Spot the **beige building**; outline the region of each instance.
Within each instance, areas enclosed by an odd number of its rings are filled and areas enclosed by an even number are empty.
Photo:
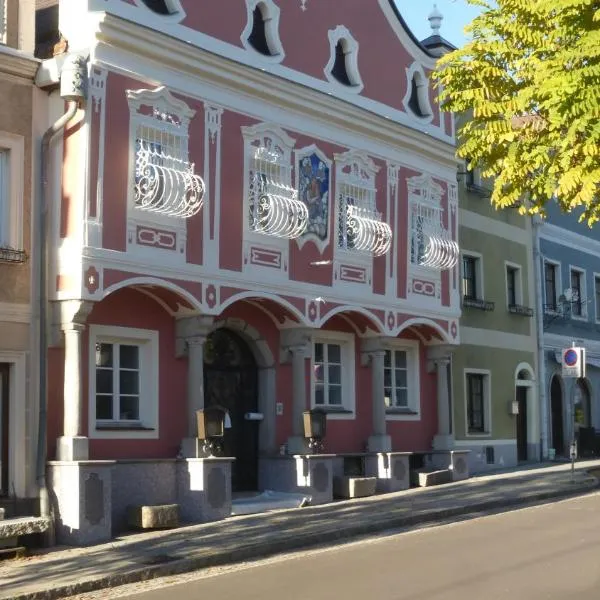
[[[33,160],[36,144],[34,133],[33,117],[43,96],[33,85],[39,62],[34,57],[35,0],[0,0],[0,508],[5,508],[6,516],[37,512],[35,473],[37,430],[36,373],[36,342],[33,338],[32,315],[32,225],[33,182],[37,180]]]

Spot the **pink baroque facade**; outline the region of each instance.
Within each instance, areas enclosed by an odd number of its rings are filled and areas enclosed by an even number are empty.
[[[217,405],[226,410],[225,455],[236,459],[230,469],[233,490],[300,489],[301,473],[315,498],[326,497],[342,455],[382,456],[451,447],[447,376],[450,351],[459,342],[458,215],[452,117],[439,111],[428,75],[436,61],[414,38],[389,0],[355,0],[337,3],[315,0],[198,2],[194,0],[60,0],[60,28],[72,51],[89,57],[88,97],[56,151],[53,265],[50,289],[56,334],[50,349],[49,454],[56,474],[64,464],[81,463],[112,488],[112,529],[122,520],[117,488],[126,487],[133,471],[145,473],[138,503],[167,502],[176,494],[150,486],[169,463],[182,510],[189,520],[217,518],[219,510],[195,506],[177,468],[208,470],[196,439],[196,409]],[[303,432],[303,411],[318,408],[328,413],[323,453],[312,456]],[[60,68],[60,57],[45,65],[49,85]]]

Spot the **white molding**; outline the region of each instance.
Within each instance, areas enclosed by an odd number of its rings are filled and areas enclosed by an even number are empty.
[[[285,57],[285,52],[280,38],[279,31],[280,10],[273,0],[245,0],[247,9],[247,23],[240,37],[242,43],[245,49],[253,53],[259,60],[271,63],[281,63]],[[271,55],[267,56],[256,50],[248,40],[253,28],[253,13],[258,4],[261,10],[267,12],[262,14],[265,25],[265,35],[268,47]]]
[[[600,272],[593,271],[593,282],[594,284],[593,288],[594,300],[595,314],[594,319],[595,323],[600,324],[600,306],[598,303],[598,295],[596,292],[596,288],[600,289]]]
[[[27,446],[28,438],[26,432],[26,420],[27,412],[31,409],[30,402],[30,395],[27,390],[27,352],[16,352],[0,351],[0,363],[6,363],[10,364],[9,373],[9,448],[8,452],[9,472],[9,494],[15,493],[17,498],[27,497],[27,482],[26,477],[27,467],[33,468],[32,459],[28,460]]]
[[[0,190],[0,245],[6,245],[19,250],[23,250],[24,184],[24,148],[25,141],[23,136],[7,132],[0,131],[0,150],[6,150],[7,158],[5,168],[8,173],[8,190]],[[2,158],[0,158],[0,168],[2,168]],[[2,213],[7,210],[7,217]],[[4,181],[0,180],[0,184],[4,185]]]
[[[534,370],[529,363],[519,363],[515,369],[515,385],[520,386],[530,387],[535,384],[536,380],[535,374]],[[518,378],[519,372],[525,371],[529,374],[530,378],[526,380],[520,379]]]
[[[517,271],[515,279],[515,304],[520,305],[524,305],[523,284],[522,276],[523,270],[522,265],[509,261],[504,260],[505,292],[506,308],[508,309],[510,303],[508,295],[508,268],[511,268]]]
[[[492,371],[487,369],[467,368],[463,368],[463,374],[464,396],[464,415],[465,437],[469,439],[486,439],[491,437],[493,429],[491,404],[492,392]],[[483,385],[484,403],[484,413],[483,417],[484,423],[484,433],[469,433],[468,422],[468,393],[467,376],[470,374],[479,374],[484,375]]]
[[[587,356],[600,357],[600,340],[591,339],[574,336],[544,333],[544,346],[546,350],[559,350],[571,346],[573,342],[585,346]]]
[[[31,323],[32,312],[30,304],[24,304],[0,302],[0,322],[24,323],[29,324]]]
[[[326,416],[328,420],[354,420],[356,417],[356,377],[358,372],[355,367],[356,363],[355,337],[353,333],[349,333],[327,330],[315,330],[312,334],[311,344],[310,371],[311,375],[310,384],[310,405],[312,409],[323,405],[316,405],[314,395],[315,388],[314,375],[314,347],[316,343],[338,343],[341,347],[341,351],[342,371],[341,375],[342,387],[342,405],[344,409],[351,411],[351,413],[343,414],[330,413]]]
[[[159,333],[155,330],[99,325],[89,325],[88,401],[88,438],[93,439],[159,439],[160,392],[159,385],[160,358],[159,351]],[[108,431],[96,429],[95,358],[95,346],[98,339],[116,343],[124,343],[129,342],[141,346],[140,357],[140,420],[144,426],[153,428],[153,431]]]
[[[364,86],[358,66],[358,58],[359,44],[348,29],[344,25],[339,25],[334,29],[328,31],[328,37],[330,49],[330,54],[329,59],[323,71],[328,82],[333,85],[335,89],[358,94],[363,90]],[[336,51],[337,45],[341,42],[345,58],[345,68],[351,85],[349,86],[342,83],[336,79],[332,72],[336,59]]]
[[[588,322],[587,295],[587,273],[585,269],[571,264],[569,264],[569,269],[568,273],[569,277],[569,289],[571,289],[571,277],[573,272],[580,274],[580,285],[581,289],[579,293],[579,299],[581,310],[581,316],[574,315],[571,305],[570,317],[572,320]]]
[[[527,229],[514,226],[493,218],[484,216],[474,212],[459,208],[459,225],[461,229],[464,228],[471,229],[491,235],[499,237],[515,243],[527,246],[531,243],[531,237]]]
[[[464,277],[464,271],[463,258],[468,257],[475,259],[476,279],[476,299],[485,300],[485,287],[484,276],[485,272],[484,265],[484,257],[482,253],[470,250],[462,249],[460,257],[461,267],[460,273],[461,285],[460,293],[461,297],[464,295],[462,288],[462,281]]]
[[[408,400],[408,409],[414,411],[414,414],[400,414],[386,413],[386,421],[421,421],[421,406],[420,369],[420,342],[416,340],[410,340],[394,338],[387,338],[382,340],[382,346],[385,350],[398,351],[405,351],[407,356]],[[372,401],[377,401],[373,397]]]
[[[479,437],[483,441],[485,446],[511,446],[516,445],[516,438],[508,439],[495,439],[490,437],[483,438]],[[461,439],[453,441],[456,447],[471,447],[476,444],[477,437],[469,437],[469,439]]]
[[[332,171],[333,163],[321,149],[314,143],[294,151],[294,161],[293,168],[295,172],[295,186],[298,192],[300,201],[300,179],[301,163],[303,159],[314,154],[325,164],[329,172],[328,191],[328,195],[327,199],[328,205],[328,214],[327,235],[324,239],[320,239],[314,232],[306,233],[295,240],[299,249],[309,242],[314,244],[322,255],[331,240],[332,224],[331,209],[332,203],[335,202],[335,198],[332,194]]]
[[[555,282],[556,306],[558,309],[558,299],[563,292],[562,273],[562,262],[542,256],[543,264],[543,271],[542,275],[543,279],[544,305],[549,305],[547,296],[545,272],[546,264],[550,264],[554,266],[555,270]],[[550,314],[554,311],[544,311]]]
[[[536,350],[536,342],[534,336],[522,335],[496,330],[461,326],[461,345],[466,346],[476,346],[534,353]]]
[[[155,26],[159,27],[164,23],[168,22],[175,23],[180,23],[185,19],[186,14],[181,4],[180,0],[164,0],[166,6],[169,11],[168,15],[157,13],[151,9],[141,0],[133,0],[136,6],[146,10],[149,15],[149,17],[155,20]]]
[[[425,73],[421,64],[414,61],[410,66],[406,68],[407,86],[407,91],[402,101],[404,107],[406,112],[411,115],[421,123],[428,123],[432,121],[434,116],[429,97],[430,82]],[[412,94],[412,84],[413,78],[415,78],[417,87],[417,96],[419,107],[424,116],[416,115],[411,109],[409,104]]]
[[[539,234],[541,239],[554,244],[567,247],[571,249],[596,256],[600,255],[600,241],[596,240],[584,235],[577,233],[565,228],[545,222],[544,221],[540,228]]]

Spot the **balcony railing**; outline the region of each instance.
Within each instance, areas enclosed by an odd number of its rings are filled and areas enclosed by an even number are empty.
[[[512,314],[529,317],[533,317],[534,312],[532,308],[516,304],[512,304],[508,306],[508,311]]]
[[[464,296],[463,299],[463,307],[472,308],[488,312],[494,311],[495,307],[495,302],[487,301],[483,299]]]

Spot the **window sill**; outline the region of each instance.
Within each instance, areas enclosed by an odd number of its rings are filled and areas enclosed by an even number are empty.
[[[96,431],[155,431],[155,427],[147,427],[141,424],[131,423],[123,423],[116,422],[114,423],[97,423],[95,427]]]
[[[488,312],[495,310],[495,303],[493,302],[478,298],[464,297],[463,298],[462,306],[466,308],[472,308]]]
[[[328,414],[335,414],[352,415],[353,411],[348,409],[344,407],[330,406],[319,405],[315,405],[314,408],[316,410],[320,410]]]
[[[407,408],[391,407],[390,408],[386,408],[386,414],[389,415],[410,415],[414,416],[418,415],[418,412],[412,409]]]

